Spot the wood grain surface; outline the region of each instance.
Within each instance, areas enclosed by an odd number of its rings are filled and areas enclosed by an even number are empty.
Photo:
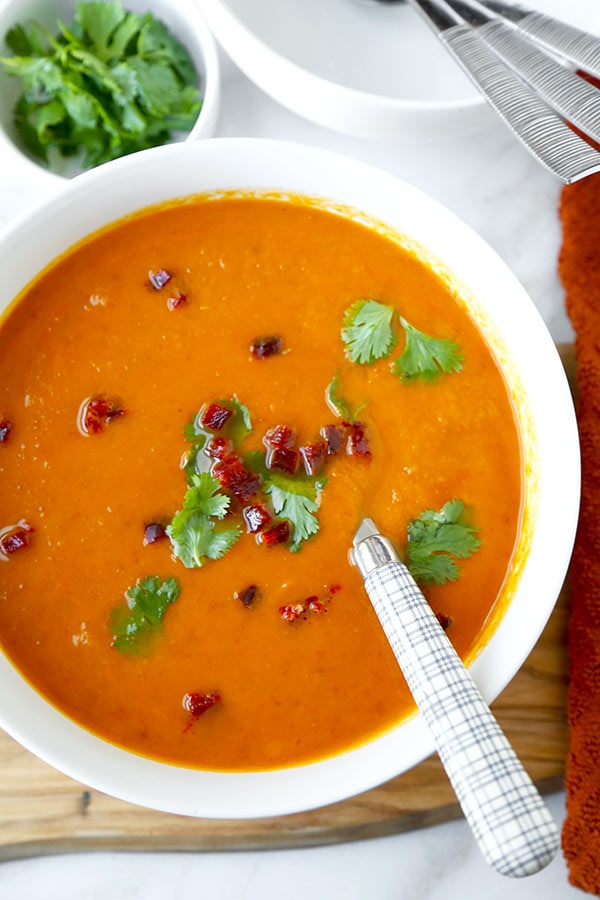
[[[90,850],[196,851],[293,847],[335,843],[402,832],[458,818],[462,814],[437,756],[430,758],[403,775],[357,797],[313,811],[282,817],[247,820],[221,820],[195,819],[156,812],[119,801],[81,785],[45,765],[0,731],[0,861],[44,854]],[[542,636],[518,674],[491,707],[535,783],[544,792],[562,788],[568,740],[566,720],[568,592],[566,585]],[[575,384],[573,350],[571,344],[558,347],[571,383]]]

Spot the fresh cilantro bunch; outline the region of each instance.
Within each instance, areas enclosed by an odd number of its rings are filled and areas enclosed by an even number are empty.
[[[395,308],[371,299],[356,301],[346,309],[341,333],[347,355],[350,360],[359,364],[371,364],[380,359],[388,357],[397,344],[397,336],[394,321]],[[452,373],[462,369],[463,357],[459,346],[449,339],[433,337],[415,328],[403,318],[398,317],[405,333],[405,346],[403,352],[395,361],[392,368],[393,372],[403,380],[419,377],[428,380],[434,379],[442,373]]]
[[[6,35],[6,44],[15,56],[0,59],[1,65],[8,74],[21,79],[24,88],[14,108],[15,126],[26,147],[36,157],[49,162],[49,151],[53,150],[65,157],[81,156],[80,165],[86,169],[132,152],[166,143],[175,131],[190,131],[203,104],[197,87],[198,75],[187,52],[162,23],[149,13],[142,16],[126,11],[119,0],[86,2],[78,0],[72,26],[57,22],[59,33],[55,37],[35,21],[16,25]]]
[[[177,579],[170,577],[162,579],[157,576],[149,576],[139,580],[125,592],[126,601],[113,609],[110,619],[110,624],[113,634],[112,646],[121,652],[136,654],[144,651],[147,647],[148,642],[159,631],[167,606],[176,601],[181,590]]]
[[[440,511],[426,510],[417,518],[410,521],[408,528],[408,541],[406,549],[406,563],[414,579],[422,583],[441,584],[456,580],[460,574],[456,559],[466,559],[479,549],[481,542],[477,536],[476,530],[469,521],[462,500],[454,499],[444,504]]]

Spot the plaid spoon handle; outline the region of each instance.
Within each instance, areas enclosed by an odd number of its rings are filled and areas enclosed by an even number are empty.
[[[547,865],[556,854],[559,844],[558,830],[543,801],[504,735],[497,722],[405,565],[399,560],[393,560],[372,570],[365,578],[365,587],[414,697],[433,735],[438,752],[465,814],[487,862],[503,875],[522,876],[533,874]]]

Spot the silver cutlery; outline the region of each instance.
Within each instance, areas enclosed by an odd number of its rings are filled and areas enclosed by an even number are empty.
[[[529,777],[423,595],[389,539],[380,534],[372,520],[367,518],[360,525],[354,538],[351,559],[364,578],[365,588],[414,698],[433,737],[437,750],[471,828],[486,861],[503,875],[518,877],[534,874],[549,864],[559,848],[559,832],[538,791]]]
[[[567,184],[600,171],[600,153],[594,144],[600,144],[600,90],[581,75],[600,76],[600,40],[569,25],[520,5],[498,0],[409,0],[436,32],[444,45],[500,116],[537,160]]]

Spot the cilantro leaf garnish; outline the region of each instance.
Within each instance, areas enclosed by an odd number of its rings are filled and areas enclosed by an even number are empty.
[[[202,567],[208,558],[214,560],[219,559],[229,551],[241,535],[242,530],[239,526],[219,532],[214,529],[214,523],[205,516],[195,513],[181,521],[176,516],[172,523],[167,529],[167,533],[171,541],[174,554],[179,558],[186,568],[195,568]]]
[[[146,650],[149,642],[159,631],[167,607],[178,599],[180,588],[178,581],[172,577],[162,579],[158,576],[150,576],[140,579],[125,592],[125,603],[115,607],[111,612],[110,625],[113,635],[112,646],[121,652],[136,654]]]
[[[203,102],[196,88],[198,76],[187,52],[162,23],[148,13],[141,16],[125,10],[120,0],[105,2],[77,0],[72,26],[57,21],[58,34],[54,37],[35,21],[17,24],[7,33],[6,42],[14,56],[0,59],[0,63],[7,73],[21,80],[23,91],[15,106],[14,120],[17,131],[31,153],[48,162],[50,152],[57,152],[64,157],[80,156],[82,168],[88,168],[135,151],[166,143],[174,130],[190,131]]]
[[[223,433],[228,437],[236,444],[240,443],[245,437],[253,431],[253,427],[249,410],[245,404],[241,403],[235,394],[230,399],[216,401],[221,405],[229,408],[233,410],[234,414],[230,420],[226,423]]]
[[[396,359],[393,368],[394,373],[404,380],[418,376],[428,380],[434,379],[442,373],[450,373],[461,370],[464,358],[458,345],[451,340],[432,337],[418,330],[401,317],[400,320],[405,331],[406,343],[403,353]]]
[[[270,496],[274,511],[277,515],[290,521],[293,526],[293,540],[289,549],[294,552],[299,550],[302,542],[318,532],[319,524],[315,514],[320,506],[320,493],[327,480],[323,478],[314,480],[288,476],[281,473],[271,472],[263,488]]]
[[[237,526],[227,529],[215,529],[215,523],[223,519],[229,507],[230,501],[229,497],[220,492],[220,485],[216,478],[206,472],[190,475],[190,486],[185,494],[183,508],[176,513],[166,531],[171,543],[174,555],[188,568],[202,567],[208,559],[218,559],[231,549],[242,533],[241,527]]]
[[[414,579],[423,583],[443,584],[458,579],[460,572],[455,559],[466,559],[479,549],[481,542],[477,536],[476,530],[469,522],[464,505],[461,500],[455,499],[444,504],[440,511],[426,510],[417,518],[410,521],[408,528],[408,542],[406,548],[406,563]]]
[[[360,411],[364,408],[365,404],[361,404],[353,411],[341,393],[341,389],[339,372],[336,372],[333,378],[327,387],[325,393],[326,403],[334,415],[349,422],[355,421]]]
[[[350,421],[352,417],[349,406],[340,393],[340,381],[339,372],[336,372],[332,380],[326,389],[326,401],[328,406],[335,415],[344,419]]]
[[[371,299],[361,300],[356,301],[347,308],[344,314],[343,327],[341,332],[347,355],[351,361],[361,364],[370,364],[381,358],[388,356],[396,344],[397,338],[392,324],[394,309]]]
[[[207,438],[203,435],[197,436],[193,431],[193,425],[190,424],[185,426],[184,431],[185,437],[192,442],[192,445],[186,453],[184,457],[183,469],[187,477],[188,485],[191,485],[193,477],[201,473],[208,472],[212,462],[206,455],[201,453],[206,444]]]
[[[341,333],[347,356],[351,361],[361,364],[371,364],[377,360],[389,356],[397,342],[394,321],[395,309],[373,300],[358,300],[346,309]],[[433,380],[442,373],[451,373],[461,370],[464,359],[459,346],[450,339],[437,338],[420,331],[400,316],[399,320],[405,332],[405,348],[392,365],[392,371],[404,381],[418,376],[427,380]],[[350,410],[337,396],[338,387],[335,377],[326,391],[326,399],[331,409],[337,414],[344,415]],[[336,413],[336,407],[341,411]]]
[[[183,510],[178,514],[180,521],[197,514],[201,516],[223,518],[229,506],[230,501],[229,497],[221,493],[219,482],[212,476],[207,473],[202,473],[192,477],[190,486],[184,497]]]

